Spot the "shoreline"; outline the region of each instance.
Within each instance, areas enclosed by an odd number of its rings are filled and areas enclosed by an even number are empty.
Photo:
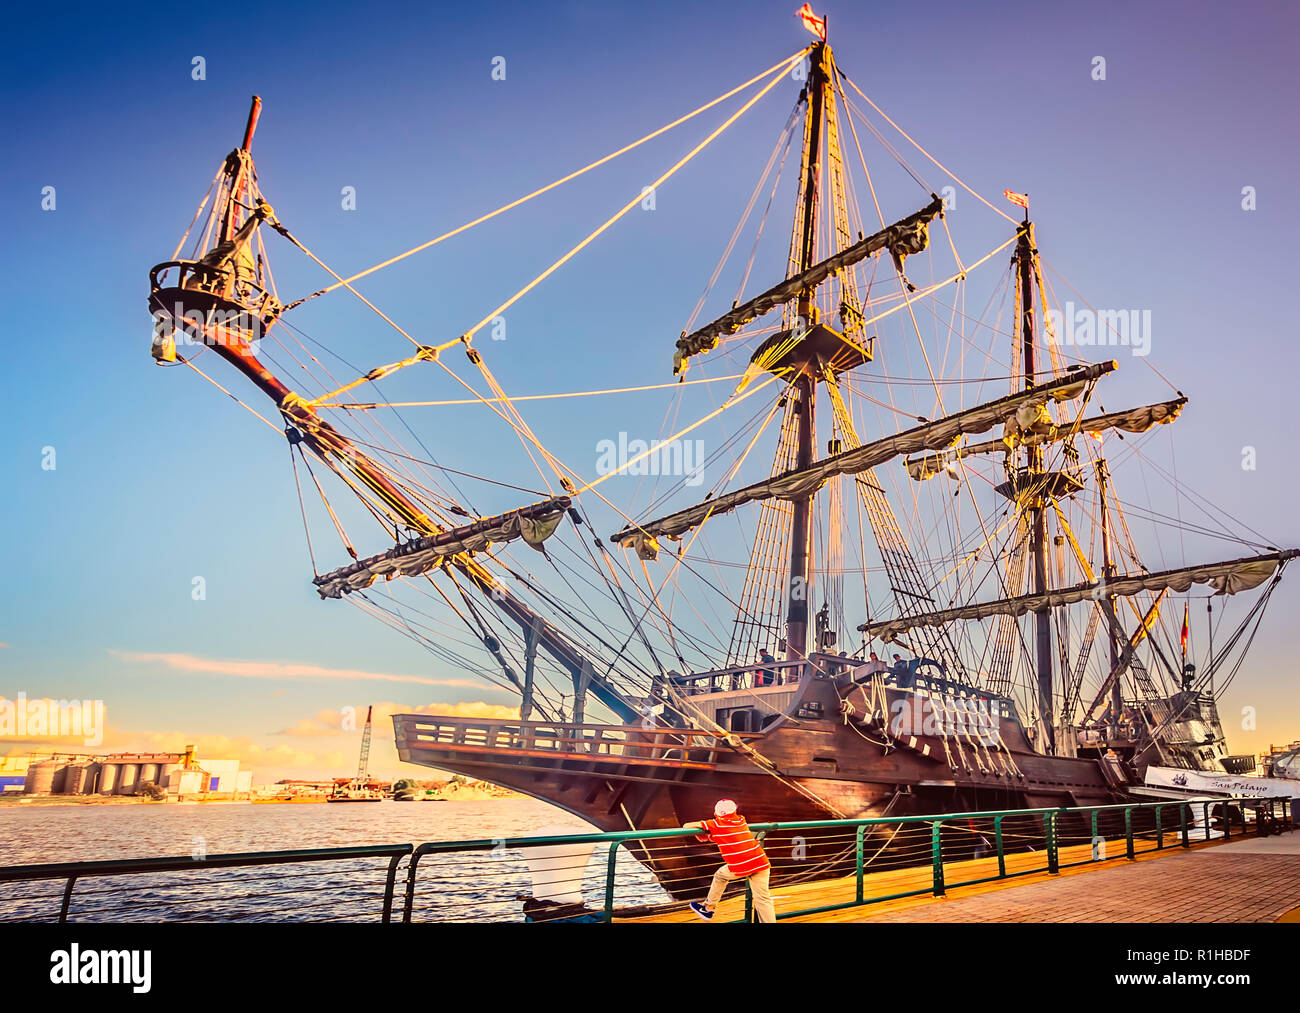
[[[149,805],[161,807],[180,805],[225,805],[326,804],[328,799],[324,796],[307,798],[219,798],[215,799],[195,798],[156,800],[131,796],[113,796],[74,798],[39,797],[26,796],[12,800],[0,798],[0,812],[10,809],[80,806]],[[517,798],[527,797],[516,792],[506,795],[493,795],[485,794],[475,797],[459,797],[455,796],[426,800],[442,802],[468,802],[501,801]],[[395,801],[390,798],[381,801],[390,802]]]

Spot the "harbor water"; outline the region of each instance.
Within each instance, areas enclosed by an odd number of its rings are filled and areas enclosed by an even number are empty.
[[[529,797],[514,797],[487,801],[347,804],[259,804],[0,806],[0,866],[182,856],[201,862],[205,856],[233,853],[459,840],[491,840],[594,829],[561,810]],[[78,884],[70,916],[78,921],[179,920],[191,921],[378,920],[385,862],[368,861],[237,869],[85,879]],[[521,921],[523,917],[518,895],[531,892],[531,877],[522,852],[502,846],[483,852],[425,856],[420,863],[412,920]],[[65,880],[0,884],[0,921],[51,919]],[[668,899],[649,874],[625,852],[619,854],[618,904],[652,903]],[[607,850],[598,845],[580,876],[583,898],[590,906],[601,907]],[[311,903],[286,904],[286,897],[300,903],[310,891]],[[398,883],[399,909],[405,862]]]

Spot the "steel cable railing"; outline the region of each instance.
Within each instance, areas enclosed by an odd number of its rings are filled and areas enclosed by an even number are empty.
[[[300,921],[463,922],[467,921],[606,922],[679,915],[687,899],[703,897],[721,860],[715,846],[695,840],[698,830],[670,829],[266,852],[0,868],[0,922],[97,922]],[[1188,799],[1103,806],[752,824],[768,852],[781,920],[913,897],[943,895],[950,889],[1139,856],[1243,835],[1293,829],[1293,799]],[[743,920],[753,913],[747,882],[733,882],[722,901],[734,915],[742,910],[727,899],[744,897]]]

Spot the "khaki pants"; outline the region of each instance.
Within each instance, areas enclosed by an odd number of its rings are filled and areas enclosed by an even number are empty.
[[[769,887],[770,869],[765,869],[748,877],[753,903],[753,908],[759,922],[776,922],[773,900]],[[737,878],[725,864],[714,873],[705,904],[711,907],[718,903],[727,885]]]

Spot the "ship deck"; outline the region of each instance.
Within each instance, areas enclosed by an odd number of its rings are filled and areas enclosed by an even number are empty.
[[[1031,871],[1019,878],[950,888],[944,897],[912,897],[782,918],[781,909],[801,911],[853,901],[856,888],[855,877],[774,888],[778,919],[799,922],[1253,922],[1300,921],[1300,832],[1293,831],[1276,836],[1243,840],[1196,842],[1187,850],[1172,848],[1066,867],[1070,862],[1086,862],[1092,850],[1088,844],[1060,848],[1061,872]],[[918,870],[902,869],[864,875],[868,895],[885,896],[917,889]],[[972,880],[998,874],[996,858],[981,858],[947,865],[953,879]],[[684,908],[644,917],[617,919],[630,922],[699,922],[695,915]],[[744,918],[744,897],[724,898],[714,919],[730,922]],[[1040,868],[1042,857],[1037,853],[1006,855],[1007,873]]]

